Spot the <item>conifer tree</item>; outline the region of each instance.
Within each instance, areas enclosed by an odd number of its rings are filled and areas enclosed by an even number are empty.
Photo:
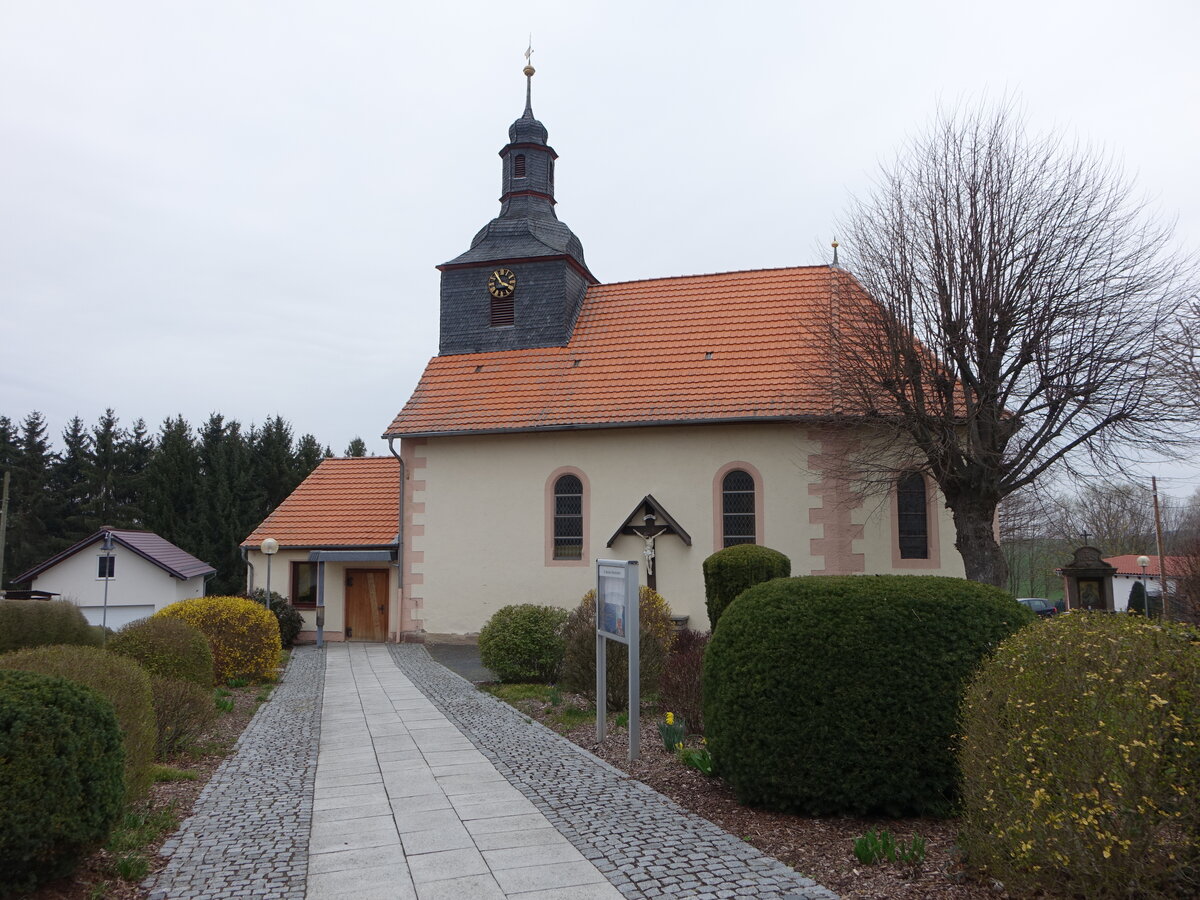
[[[122,527],[127,525],[119,515],[117,494],[120,477],[120,446],[126,437],[113,410],[108,407],[92,429],[91,464],[91,484],[88,497],[87,518],[92,531],[107,525]]]
[[[257,434],[254,449],[255,480],[260,492],[259,520],[263,519],[298,486],[296,458],[291,426],[279,415],[267,419],[262,428]]]
[[[22,423],[10,487],[10,507],[5,570],[17,576],[53,553],[53,538],[48,526],[54,520],[49,487],[50,472],[55,459],[48,442],[46,421],[40,412],[29,413]]]
[[[144,472],[142,503],[146,528],[202,559],[198,505],[200,474],[200,457],[189,423],[180,415],[175,418],[168,417],[161,425],[156,444]]]
[[[328,454],[322,448],[320,444],[312,434],[305,434],[299,439],[296,456],[296,470],[298,477],[297,484],[310,474]]]
[[[365,443],[360,436],[355,436],[350,442],[345,451],[344,456],[351,458],[362,458],[367,456],[367,448]]]
[[[64,549],[89,534],[93,529],[89,528],[88,511],[89,490],[93,480],[92,472],[91,437],[80,417],[75,415],[62,432],[63,450],[52,470],[50,480],[56,509],[54,533],[56,550]]]

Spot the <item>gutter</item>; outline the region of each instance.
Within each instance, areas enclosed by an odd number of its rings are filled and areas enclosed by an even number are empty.
[[[254,588],[254,580],[255,576],[253,564],[248,559],[248,548],[244,546],[239,548],[241,557],[248,570],[247,587],[247,594],[252,593]]]
[[[404,570],[404,499],[406,475],[405,464],[399,453],[397,453],[394,444],[395,438],[389,436],[387,440],[390,453],[397,459],[399,466],[398,529],[396,539],[396,551],[397,583],[401,605],[399,612],[401,620],[403,613]],[[397,622],[396,640],[400,641],[400,622]]]

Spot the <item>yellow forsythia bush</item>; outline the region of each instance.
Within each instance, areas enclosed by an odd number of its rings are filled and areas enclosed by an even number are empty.
[[[962,710],[962,845],[970,864],[1017,896],[1037,893],[1090,898],[1159,898],[1200,896],[1200,633],[1196,629],[1112,613],[1073,613],[1027,627],[1001,644],[967,690]]]
[[[282,649],[277,617],[262,605],[246,598],[233,596],[208,596],[188,599],[174,603],[154,614],[153,618],[173,618],[182,620],[196,628],[206,636],[211,644],[216,682],[221,684],[232,678],[244,677],[257,680],[273,675]]]

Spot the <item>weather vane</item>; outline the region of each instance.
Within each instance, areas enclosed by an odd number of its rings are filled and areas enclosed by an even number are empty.
[[[529,36],[529,41],[527,49],[523,54],[526,60],[527,66],[531,65],[531,56],[533,52],[532,45],[531,32]]]

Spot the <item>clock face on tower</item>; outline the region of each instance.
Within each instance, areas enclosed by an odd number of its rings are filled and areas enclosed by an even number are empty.
[[[502,268],[493,271],[488,280],[488,290],[492,296],[501,299],[509,297],[515,292],[516,282],[516,276],[510,269]]]

